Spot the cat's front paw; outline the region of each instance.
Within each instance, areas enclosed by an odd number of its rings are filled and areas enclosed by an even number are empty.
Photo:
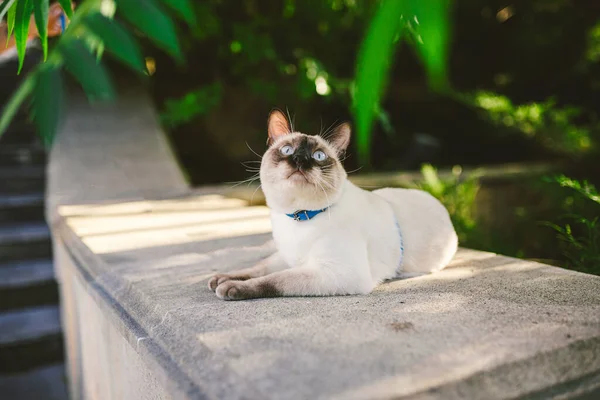
[[[228,280],[218,285],[215,292],[218,298],[225,300],[241,300],[251,298],[250,291],[247,283],[243,281]]]
[[[232,279],[231,275],[225,274],[217,274],[210,279],[209,278],[208,285],[209,289],[213,291],[215,291],[219,285],[223,283]]]

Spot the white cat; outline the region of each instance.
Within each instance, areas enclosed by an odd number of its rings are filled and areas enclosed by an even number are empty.
[[[360,189],[350,182],[339,158],[345,151],[350,141],[350,125],[341,124],[326,138],[293,132],[287,118],[278,110],[270,114],[268,123],[269,147],[262,159],[260,173],[261,183],[271,214],[274,241],[278,252],[254,267],[227,274],[218,274],[209,280],[209,288],[215,291],[218,297],[227,300],[282,296],[309,296],[367,294],[385,280],[397,277],[425,274],[441,270],[451,261],[457,249],[458,240],[447,211],[439,201],[427,193],[419,190],[386,188],[371,192]]]

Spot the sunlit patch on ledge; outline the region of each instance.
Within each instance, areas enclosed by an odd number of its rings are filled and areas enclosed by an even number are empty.
[[[241,200],[209,195],[183,199],[164,201],[131,202],[114,205],[64,206],[60,212],[71,216],[66,219],[67,223],[91,250],[99,254],[104,254],[137,249],[194,242],[201,242],[220,239],[267,233],[271,231],[268,207],[246,207],[247,203]]]
[[[200,196],[194,196],[177,199],[146,201],[135,201],[112,204],[78,205],[58,206],[58,213],[64,217],[85,216],[103,216],[128,215],[144,213],[156,211],[169,212],[212,210],[243,207],[249,205],[245,200],[217,195],[204,195]]]
[[[98,254],[103,254],[152,247],[172,245],[193,242],[198,242],[267,233],[271,231],[271,223],[267,215],[218,221],[210,223],[200,222],[186,226],[175,224],[171,226],[153,227],[137,229],[121,232],[108,233],[96,236],[91,235],[82,237],[83,242],[94,252]]]

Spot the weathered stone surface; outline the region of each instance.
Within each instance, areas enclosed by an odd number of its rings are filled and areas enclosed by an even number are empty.
[[[185,193],[189,190],[177,164],[173,162],[173,156],[167,140],[157,123],[157,118],[148,98],[136,96],[138,92],[121,94],[120,103],[115,105],[98,105],[91,107],[83,96],[74,98],[69,105],[69,112],[60,131],[57,135],[50,156],[47,173],[47,209],[52,217],[56,206],[70,204],[86,204],[131,198],[140,199],[174,195]]]
[[[384,283],[370,295],[323,298],[282,298],[235,302],[220,301],[205,285],[215,271],[228,271],[251,265],[271,253],[268,212],[265,207],[247,207],[243,201],[214,195],[221,190],[187,191],[157,129],[144,136],[148,121],[138,116],[136,103],[127,100],[119,110],[78,110],[69,118],[51,155],[48,209],[55,241],[55,257],[63,298],[63,311],[73,398],[122,398],[123,392],[141,398],[314,399],[369,399],[376,398],[463,399],[540,398],[596,394],[600,375],[600,278],[531,262],[462,249],[448,269],[433,275]],[[150,115],[143,100],[141,115]]]
[[[531,262],[462,249],[448,269],[434,275],[385,283],[368,296],[268,299],[240,302],[223,302],[205,287],[208,277],[216,271],[227,271],[250,265],[273,251],[268,242],[269,215],[264,207],[240,207],[239,201],[214,197],[183,200],[130,203],[121,205],[67,208],[66,228],[73,233],[71,245],[86,244],[86,255],[80,268],[123,309],[113,317],[134,320],[142,335],[129,339],[134,346],[151,343],[160,347],[175,362],[169,366],[198,386],[188,394],[203,393],[211,397],[240,398],[383,398],[422,395],[431,398],[461,398],[460,393],[485,394],[485,398],[509,398],[544,389],[600,371],[600,278]]]

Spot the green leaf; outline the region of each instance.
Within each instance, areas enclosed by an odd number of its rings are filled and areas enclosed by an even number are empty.
[[[64,92],[62,74],[58,67],[55,66],[41,69],[37,74],[37,78],[33,95],[32,111],[35,125],[36,124],[38,133],[42,138],[47,146],[50,146],[56,134],[62,116],[62,112],[64,101]]]
[[[135,40],[122,25],[115,20],[109,19],[98,13],[94,13],[87,17],[85,23],[91,31],[102,40],[106,49],[117,58],[124,63],[137,71],[143,71],[145,67],[145,63],[140,50]]]
[[[102,42],[100,42],[97,47],[96,50],[96,61],[99,62],[100,62],[104,53],[105,49],[105,44]]]
[[[44,58],[44,62],[47,58],[48,38],[48,28],[49,4],[49,0],[34,0],[34,13],[36,25],[38,30],[42,45]]]
[[[17,7],[16,0],[15,1],[11,7],[9,8],[7,16],[7,37],[6,46],[8,46],[8,43],[11,36],[13,34],[15,22],[16,12],[16,5]]]
[[[146,0],[116,0],[120,14],[132,24],[154,41],[156,45],[166,51],[180,61],[182,56],[174,25],[171,19],[158,6],[154,1]]]
[[[59,50],[63,56],[65,68],[79,81],[90,100],[111,100],[115,98],[115,92],[109,76],[104,67],[98,63],[96,59],[85,46],[82,42],[73,40],[67,41],[61,40]]]
[[[15,115],[18,111],[21,105],[32,91],[35,85],[34,74],[30,74],[21,84],[17,90],[13,94],[4,107],[0,121],[0,137],[3,135]]]
[[[368,165],[370,161],[371,131],[376,108],[379,103],[387,77],[393,55],[394,39],[400,31],[403,1],[393,0],[383,0],[372,20],[360,49],[357,64],[356,83],[354,109],[357,125],[357,144],[358,154],[361,162]]]
[[[3,0],[1,4],[0,5],[0,22],[4,17],[5,15],[9,10],[15,1],[16,0]]]
[[[33,4],[32,0],[21,0],[17,2],[15,21],[15,38],[19,63],[18,74],[20,74],[24,61],[28,36],[31,15],[33,10]]]
[[[447,65],[450,36],[450,0],[430,0],[428,1],[416,0],[406,1],[408,17],[412,18],[411,22],[415,22],[415,31],[419,36],[416,46],[419,53],[425,65],[430,86],[435,90],[443,90],[447,88]]]
[[[65,12],[69,18],[72,18],[73,14],[72,8],[72,4],[71,0],[58,0],[58,1],[62,8]]]
[[[162,0],[165,4],[179,14],[191,27],[195,27],[197,24],[196,16],[194,11],[189,0]]]
[[[97,63],[101,61],[103,50],[103,43],[101,39],[97,36],[92,34],[87,34],[82,38],[82,42],[91,53],[95,55]]]

